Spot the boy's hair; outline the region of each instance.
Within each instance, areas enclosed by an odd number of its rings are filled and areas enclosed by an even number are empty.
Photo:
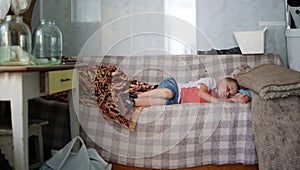
[[[240,88],[240,87],[237,80],[231,77],[226,77],[225,79],[226,81],[235,83],[237,86],[239,90]]]

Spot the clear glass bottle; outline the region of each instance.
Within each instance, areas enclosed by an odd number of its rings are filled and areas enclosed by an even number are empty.
[[[55,22],[55,20],[46,20],[44,19],[40,21],[40,25],[35,28],[33,35],[33,51],[32,53],[34,57],[34,63],[38,65],[57,65],[61,63],[63,46],[62,33],[60,29],[58,27]]]
[[[21,16],[10,15],[6,16],[4,21],[0,24],[0,65],[27,65],[31,63],[31,54],[32,44],[31,33],[29,28],[23,21],[23,20],[22,16]]]

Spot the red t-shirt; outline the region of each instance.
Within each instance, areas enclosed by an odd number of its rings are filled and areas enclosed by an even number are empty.
[[[187,88],[181,88],[180,96],[181,96],[179,103],[204,103],[208,101],[203,100],[205,99],[200,98],[198,94],[200,89],[196,87],[191,87]],[[214,91],[212,90],[211,89],[208,93],[211,95],[214,95]]]

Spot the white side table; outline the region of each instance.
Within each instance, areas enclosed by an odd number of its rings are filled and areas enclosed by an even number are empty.
[[[48,93],[48,73],[53,71],[74,69],[74,65],[60,65],[58,66],[6,66],[0,67],[0,100],[5,101],[10,101],[11,105],[11,117],[12,123],[13,141],[15,169],[20,170],[18,169],[29,170],[28,145],[28,99],[34,98]],[[69,83],[64,80],[69,79],[72,81],[72,78],[67,78],[63,77],[61,83]]]

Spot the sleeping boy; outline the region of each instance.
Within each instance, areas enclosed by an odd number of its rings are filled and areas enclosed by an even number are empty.
[[[182,103],[195,102],[201,102],[199,103],[208,102],[214,103],[225,102],[234,102],[245,103],[249,101],[249,96],[246,94],[241,94],[237,96],[239,88],[238,83],[235,79],[229,77],[220,79],[216,83],[216,80],[209,77],[205,78],[201,78],[194,82],[190,82],[186,84],[178,84],[174,78],[170,77],[162,81],[156,89],[142,93],[137,94],[130,94],[130,97],[133,102],[134,106],[144,106],[142,107],[157,105],[166,105]]]

